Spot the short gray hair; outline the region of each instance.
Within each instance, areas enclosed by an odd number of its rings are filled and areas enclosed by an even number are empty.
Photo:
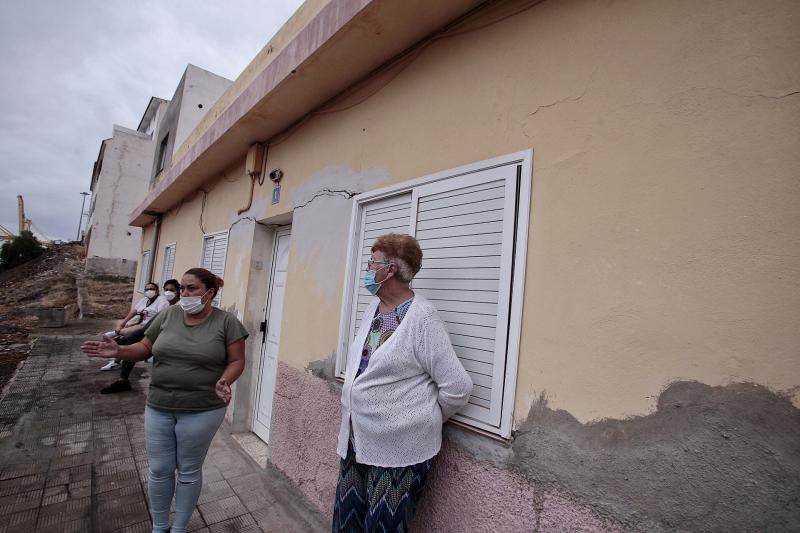
[[[412,269],[404,259],[397,257],[399,258],[387,258],[388,261],[395,264],[398,268],[397,276],[400,280],[406,283],[410,283],[415,275]]]

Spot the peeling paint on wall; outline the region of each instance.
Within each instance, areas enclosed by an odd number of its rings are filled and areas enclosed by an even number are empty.
[[[647,530],[736,531],[787,531],[800,529],[800,413],[787,398],[756,384],[744,383],[715,387],[696,382],[675,382],[659,396],[657,410],[650,415],[623,420],[607,420],[583,425],[567,412],[550,409],[544,396],[533,406],[513,445],[513,455],[508,465],[534,483],[555,484],[584,501],[593,502],[632,528]]]
[[[602,516],[593,509],[554,487],[531,484],[522,476],[512,470],[468,453],[450,439],[437,457],[415,524],[415,531],[583,531],[587,532],[620,531],[613,520]],[[315,377],[319,375],[326,376],[331,358],[310,364],[311,372],[299,370],[279,362],[272,428],[271,462],[300,488],[321,513],[330,518],[339,466],[339,458],[335,451],[341,414],[339,399],[341,389],[329,380]]]
[[[504,531],[552,531],[556,530],[611,531],[625,529],[648,531],[787,531],[800,529],[800,413],[788,399],[753,383],[714,387],[695,382],[676,382],[660,395],[656,414],[624,420],[609,420],[583,425],[567,412],[550,410],[544,397],[535,405],[511,447],[447,424],[445,444],[438,458],[418,517],[424,531],[463,531],[496,530],[501,523]],[[325,378],[328,359],[310,365],[311,373],[280,365],[276,394],[272,461],[301,488],[328,517],[339,467],[335,449],[340,417],[339,388]]]

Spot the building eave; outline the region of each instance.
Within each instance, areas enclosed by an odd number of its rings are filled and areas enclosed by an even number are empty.
[[[252,143],[266,141],[301,119],[305,115],[366,76],[376,68],[451,21],[483,2],[479,0],[443,0],[433,3],[422,0],[330,0],[262,70],[198,137],[196,141],[165,171],[162,178],[130,216],[130,225],[144,227],[153,221],[152,213],[165,213],[226,168],[242,158]],[[237,89],[235,83],[229,91]]]

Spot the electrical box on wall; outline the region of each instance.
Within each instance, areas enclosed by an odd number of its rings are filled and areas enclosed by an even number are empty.
[[[246,166],[245,170],[247,175],[251,176],[256,175],[260,175],[263,169],[265,148],[264,144],[260,143],[253,143],[248,150],[246,160]]]

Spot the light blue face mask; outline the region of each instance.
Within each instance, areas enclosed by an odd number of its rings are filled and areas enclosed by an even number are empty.
[[[372,295],[376,295],[383,283],[384,282],[377,282],[375,279],[377,272],[391,265],[388,264],[375,271],[371,270],[366,271],[363,278],[363,284],[367,291],[371,293]]]

